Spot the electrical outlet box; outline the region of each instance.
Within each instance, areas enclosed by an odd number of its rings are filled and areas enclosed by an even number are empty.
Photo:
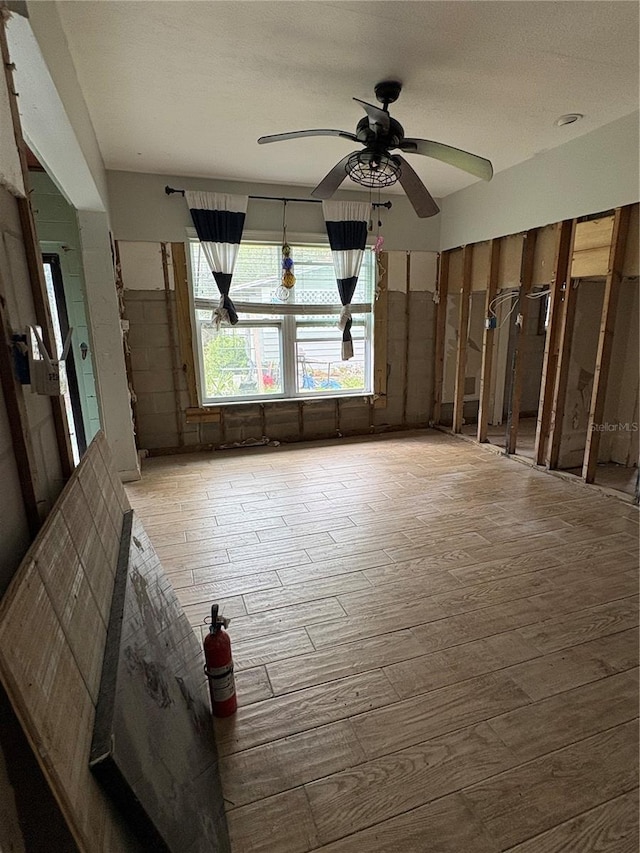
[[[485,319],[485,329],[489,330],[494,329],[496,328],[497,324],[497,318],[495,317],[488,317],[486,318]]]
[[[63,392],[61,384],[61,372],[64,372],[64,362],[67,356],[71,341],[72,328],[69,328],[60,358],[52,358],[47,351],[42,339],[42,329],[38,326],[28,326],[29,369],[30,383],[32,393],[47,396],[61,396]]]

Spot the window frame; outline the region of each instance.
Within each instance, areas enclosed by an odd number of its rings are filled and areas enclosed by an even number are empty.
[[[238,314],[254,312],[260,319],[252,320],[242,319],[239,324],[243,327],[266,327],[279,329],[280,355],[283,389],[281,393],[232,395],[218,398],[207,397],[202,344],[202,321],[197,318],[197,311],[210,311],[217,307],[219,300],[197,298],[195,292],[195,278],[193,264],[192,245],[199,243],[194,229],[189,229],[186,248],[190,315],[192,329],[193,355],[196,365],[195,373],[198,402],[203,409],[232,405],[278,402],[299,402],[312,400],[369,397],[374,393],[374,313],[376,282],[376,266],[373,258],[372,302],[352,304],[353,326],[363,327],[365,388],[351,391],[338,391],[332,389],[322,392],[305,389],[298,390],[298,362],[297,353],[299,318],[304,317],[312,323],[314,316],[333,314],[337,319],[342,310],[336,286],[336,303],[321,304],[259,303],[234,302]],[[244,233],[244,243],[280,246],[280,240],[267,237],[263,234],[257,237]],[[297,244],[326,249],[329,243],[318,240],[318,235],[305,235],[305,240],[299,240],[292,235],[290,239]],[[340,347],[341,341],[335,338],[336,347]],[[265,316],[273,313],[273,319]],[[233,299],[233,284],[231,294]]]

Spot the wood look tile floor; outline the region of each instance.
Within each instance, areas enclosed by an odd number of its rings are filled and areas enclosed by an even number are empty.
[[[629,504],[529,468],[442,433],[421,431],[367,438],[147,459],[141,482],[126,489],[197,632],[215,599],[230,618],[240,708],[234,718],[215,722],[233,853],[499,853],[638,853],[638,512]]]

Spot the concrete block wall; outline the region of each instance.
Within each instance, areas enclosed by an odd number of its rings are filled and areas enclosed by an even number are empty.
[[[152,452],[225,445],[264,437],[283,442],[320,439],[427,425],[431,415],[434,353],[436,253],[406,252],[387,253],[388,306],[387,343],[388,375],[386,405],[375,405],[372,396],[239,404],[215,407],[213,411],[219,413],[219,422],[187,422],[186,412],[189,402],[185,372],[177,368],[171,341],[178,342],[178,330],[169,328],[169,316],[177,317],[171,267],[169,262],[169,293],[165,289],[160,244],[118,241],[123,286],[124,318],[129,327],[125,336],[130,356],[130,379],[135,399],[136,440],[139,448]]]

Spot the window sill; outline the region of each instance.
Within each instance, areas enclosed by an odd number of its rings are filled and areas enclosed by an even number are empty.
[[[220,409],[261,405],[267,405],[272,406],[280,404],[308,404],[316,402],[338,401],[346,399],[350,400],[359,399],[373,403],[377,396],[373,393],[365,393],[360,392],[352,394],[331,395],[331,394],[308,397],[280,398],[268,399],[240,400],[207,404],[200,407],[190,407],[186,409],[186,419],[188,423],[211,423],[220,422]]]

